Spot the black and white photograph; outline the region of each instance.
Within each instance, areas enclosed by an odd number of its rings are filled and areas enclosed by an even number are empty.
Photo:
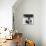
[[[34,18],[33,14],[24,14],[23,17],[23,24],[31,24],[31,26],[34,22]]]

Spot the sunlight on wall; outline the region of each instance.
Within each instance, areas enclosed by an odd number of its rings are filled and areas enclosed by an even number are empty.
[[[8,27],[6,28],[12,29],[12,7],[16,0],[0,0],[0,27]]]

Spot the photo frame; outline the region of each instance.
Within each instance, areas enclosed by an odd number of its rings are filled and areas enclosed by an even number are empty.
[[[34,22],[34,15],[32,14],[24,14],[23,17],[23,24],[27,24],[30,25],[28,24],[32,25]]]

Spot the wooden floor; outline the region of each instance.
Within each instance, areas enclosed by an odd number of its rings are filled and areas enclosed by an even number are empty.
[[[11,40],[6,40],[6,42],[2,43],[0,46],[16,46],[15,43],[15,39]]]

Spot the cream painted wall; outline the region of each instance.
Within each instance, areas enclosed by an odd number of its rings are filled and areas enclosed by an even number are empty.
[[[13,7],[14,19],[15,20],[14,25],[15,23],[15,29],[19,30],[18,31],[18,32],[22,32],[24,35],[23,34],[24,38],[26,38],[31,39],[35,41],[36,46],[46,46],[46,12],[45,14],[46,10],[46,2],[45,4],[46,1],[44,0],[23,0],[23,3],[22,1],[19,5],[18,4],[16,8],[16,6],[17,2]],[[23,22],[22,24],[23,20],[23,14],[32,14],[33,12],[34,16],[34,24],[32,25],[23,25]]]
[[[10,29],[12,29],[12,8],[13,4],[17,1],[15,0],[0,0],[0,27],[6,27]]]

